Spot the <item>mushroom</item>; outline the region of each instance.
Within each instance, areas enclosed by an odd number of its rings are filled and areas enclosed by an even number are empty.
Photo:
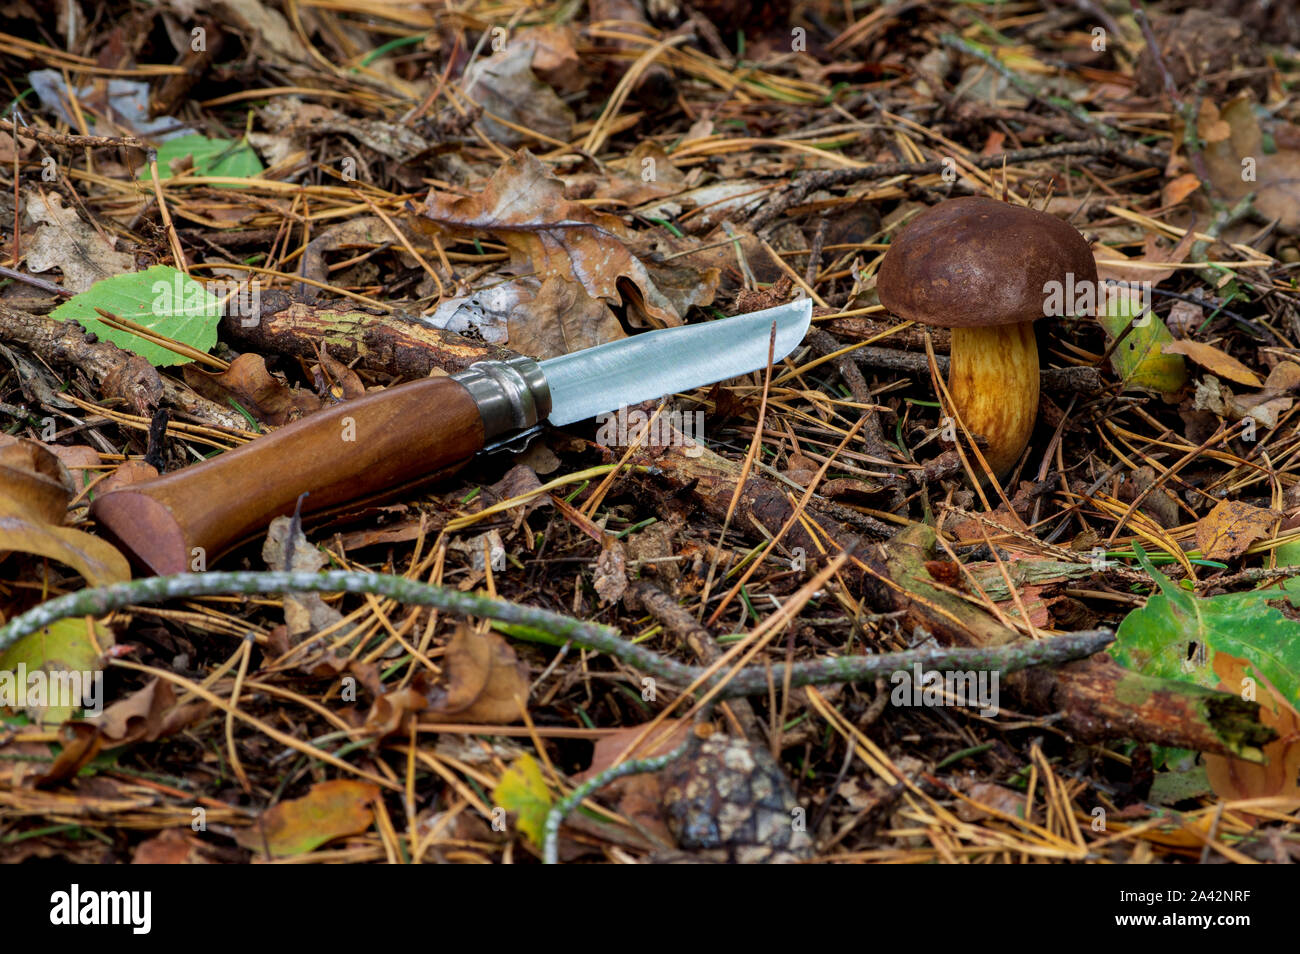
[[[1033,322],[1049,311],[1048,302],[1065,302],[1064,312],[1071,313],[1076,292],[1095,302],[1098,275],[1089,244],[1071,225],[1051,215],[980,196],[947,200],[922,213],[891,243],[879,270],[877,288],[881,302],[894,314],[923,324],[952,328],[948,386],[954,407],[969,431],[988,441],[980,450],[995,476],[1004,477],[1020,457],[1032,432],[1038,407],[1039,365]]]

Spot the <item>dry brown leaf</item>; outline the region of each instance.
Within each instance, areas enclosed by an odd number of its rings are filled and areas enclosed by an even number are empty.
[[[322,343],[319,347],[319,362],[311,367],[315,386],[318,394],[327,394],[335,401],[349,400],[365,395],[365,386],[355,371],[329,355],[326,345]]]
[[[551,87],[537,78],[531,67],[534,57],[534,47],[530,44],[511,42],[501,51],[473,62],[462,80],[468,96],[491,114],[510,123],[554,140],[566,141],[571,138],[574,121],[574,113]],[[484,131],[495,141],[514,147],[533,139],[526,133],[486,115],[481,121]]]
[[[1001,505],[993,511],[982,515],[980,519],[964,518],[955,523],[951,528],[951,532],[962,542],[982,542],[986,537],[995,538],[999,535],[998,526],[1022,533],[1025,529],[1024,520],[1016,513],[1007,509],[1006,505]]]
[[[56,455],[39,443],[26,439],[19,439],[0,447],[0,498],[6,498],[27,511],[33,517],[45,523],[60,525],[65,522],[68,505],[75,491],[75,485],[67,468]]]
[[[615,803],[619,814],[636,822],[641,829],[668,844],[673,844],[673,837],[665,822],[662,810],[662,787],[659,773],[642,773],[613,781],[606,790]],[[644,723],[619,729],[598,739],[595,744],[590,766],[574,778],[581,783],[613,766],[615,760],[625,755],[627,749],[646,727]],[[659,738],[662,733],[669,732],[665,740],[655,745],[645,744],[629,758],[643,758],[666,754],[682,744],[691,730],[690,720],[668,719],[647,736],[647,743]]]
[[[1030,623],[1036,627],[1044,627],[1050,624],[1050,615],[1047,602],[1043,598],[1043,594],[1046,588],[1042,586],[1022,586],[1017,589],[1017,593],[1028,614]],[[1020,607],[1015,599],[1009,599],[997,603],[1000,610],[1009,618],[1014,620],[1021,618]]]
[[[690,720],[676,719],[667,719],[648,735],[645,742],[629,755],[627,750],[646,728],[648,722],[618,729],[600,737],[594,744],[591,763],[585,771],[574,777],[578,781],[584,781],[612,767],[617,759],[633,758],[637,759],[653,757],[671,752],[685,742],[690,729]],[[669,734],[662,742],[656,742],[665,731]]]
[[[429,715],[437,721],[465,723],[509,723],[520,719],[522,705],[527,701],[529,686],[527,666],[519,661],[511,646],[499,635],[493,632],[482,633],[462,624],[457,630],[445,650],[446,684],[429,692]]]
[[[1195,238],[1195,231],[1189,230],[1176,245],[1167,248],[1160,245],[1154,235],[1147,234],[1144,239],[1144,250],[1141,259],[1130,259],[1121,251],[1115,248],[1099,246],[1094,249],[1094,257],[1097,264],[1099,281],[1112,280],[1137,284],[1148,283],[1154,288],[1172,276],[1176,270],[1172,268],[1150,268],[1151,265],[1180,264],[1188,257]]]
[[[1186,173],[1166,183],[1163,189],[1163,206],[1170,207],[1178,205],[1199,188],[1201,184],[1200,180],[1194,173]]]
[[[526,28],[515,33],[511,39],[512,43],[532,48],[531,69],[536,76],[554,89],[567,93],[577,92],[587,88],[594,78],[590,71],[584,70],[574,45],[575,35],[574,28],[567,24],[546,24],[541,26]]]
[[[1221,680],[1218,689],[1240,695],[1248,677],[1254,682],[1261,724],[1276,731],[1277,738],[1263,747],[1265,762],[1261,764],[1219,755],[1205,754],[1207,776],[1214,793],[1223,799],[1248,799],[1273,797],[1300,798],[1300,714],[1257,670],[1245,661],[1218,651],[1214,658],[1214,669]]]
[[[609,304],[627,303],[630,320],[639,325],[671,326],[681,324],[684,317],[681,298],[676,303],[658,287],[646,264],[628,249],[636,238],[618,217],[593,211],[565,197],[563,183],[552,175],[540,161],[526,151],[516,154],[493,175],[481,193],[466,198],[431,191],[423,221],[456,237],[470,239],[487,233],[508,245],[516,257],[528,262],[540,280],[555,276],[581,285],[589,296]],[[712,301],[718,273],[690,270],[695,278],[689,304],[702,306]]]
[[[507,513],[512,521],[512,529],[518,529],[527,516],[539,508],[553,506],[549,495],[534,493],[543,486],[535,471],[524,463],[516,463],[500,480],[485,489],[485,503],[502,502],[533,493],[533,497],[509,509]]]
[[[374,806],[381,796],[379,787],[370,782],[346,779],[316,783],[303,798],[280,802],[261,814],[256,825],[237,831],[236,841],[243,847],[260,854],[269,853],[272,858],[291,857],[308,853],[336,838],[360,834],[368,830],[374,822]]]
[[[112,473],[96,486],[95,493],[100,494],[126,487],[158,476],[158,472],[155,467],[139,459],[128,459],[116,467]]]
[[[1225,560],[1237,557],[1253,543],[1269,534],[1280,515],[1277,511],[1260,508],[1238,501],[1222,501],[1196,523],[1196,543],[1205,559]]]
[[[59,729],[60,750],[53,762],[44,767],[44,771],[31,780],[34,787],[45,788],[56,786],[73,778],[98,755],[103,746],[103,738],[93,725],[82,722],[67,721]]]
[[[136,848],[132,856],[132,864],[164,864],[168,865],[191,864],[207,864],[211,863],[202,851],[206,846],[203,840],[189,831],[182,829],[171,828],[164,830],[157,835],[140,843]]]
[[[1207,410],[1215,414],[1235,421],[1250,417],[1260,426],[1270,429],[1276,427],[1280,418],[1294,403],[1294,399],[1282,396],[1276,396],[1278,392],[1268,390],[1236,395],[1216,377],[1208,376],[1197,382],[1193,405],[1199,410]]]
[[[525,276],[443,301],[426,320],[436,327],[462,334],[469,333],[490,343],[508,345],[512,350],[539,359],[554,357],[626,337],[622,326],[606,304],[589,296],[582,286],[557,276],[551,276],[540,282],[533,276]]]
[[[602,550],[596,561],[594,580],[594,586],[603,604],[607,605],[617,602],[627,589],[626,559],[623,546],[618,540],[610,540]]]
[[[1243,94],[1228,102],[1220,113],[1220,119],[1230,127],[1230,135],[1223,139],[1207,143],[1203,153],[1212,183],[1232,202],[1254,192],[1254,210],[1264,219],[1278,218],[1281,229],[1291,231],[1300,228],[1300,152],[1282,145],[1293,140],[1298,128],[1280,121],[1270,125],[1269,131],[1278,147],[1276,151],[1266,152],[1264,134],[1250,94]],[[1175,128],[1175,143],[1181,140],[1182,128]]]
[[[30,271],[38,274],[57,267],[63,273],[63,288],[73,292],[82,292],[100,280],[135,270],[134,256],[128,253],[115,251],[103,234],[81,219],[75,209],[64,207],[59,193],[48,192],[44,195],[30,191],[25,197],[25,212],[27,221],[40,224],[26,248],[27,264]]]
[[[15,147],[15,137],[11,134],[3,131],[0,135],[0,163],[11,162],[16,158],[26,158],[36,146],[35,140],[26,138],[21,136],[17,137],[17,147]]]
[[[300,525],[296,527],[291,517],[282,516],[272,519],[261,551],[263,559],[271,570],[316,573],[325,566],[326,558],[305,536]],[[285,594],[283,601],[285,622],[291,642],[295,644],[307,635],[332,626],[342,620],[342,614],[324,601],[319,593]]]
[[[1165,344],[1162,349],[1163,353],[1183,355],[1220,377],[1251,387],[1261,387],[1263,383],[1256,374],[1239,361],[1216,347],[1205,343],[1186,339]]]
[[[1284,392],[1300,389],[1300,364],[1293,361],[1281,361],[1271,369],[1264,385],[1266,391]]]
[[[77,529],[44,523],[26,507],[0,495],[0,555],[14,551],[46,557],[72,567],[93,586],[126,581],[131,578],[129,563],[123,555],[109,542]]]
[[[277,426],[282,425],[320,408],[320,399],[315,395],[301,389],[293,389],[269,373],[262,355],[250,352],[239,355],[224,372],[214,373],[203,371],[193,364],[184,365],[183,372],[185,380],[196,392],[223,406],[228,406],[231,398],[261,422]]]
[[[680,192],[687,186],[687,178],[658,143],[652,140],[646,140],[638,144],[626,157],[607,162],[601,172],[580,171],[563,176],[567,194],[575,198],[597,197],[615,201],[628,207],[636,207]]]
[[[409,717],[425,710],[429,701],[416,689],[408,687],[378,694],[365,720],[365,730],[376,737],[381,738],[398,733],[408,733]]]
[[[110,706],[99,716],[85,721],[96,728],[107,748],[142,741],[153,741],[163,735],[164,724],[163,713],[175,703],[175,695],[170,683],[154,677],[140,689]]]
[[[957,807],[957,814],[960,819],[970,822],[992,817],[986,808],[1014,818],[1024,818],[1025,798],[1023,794],[993,783],[977,782],[969,785],[965,793],[976,805],[962,800]]]

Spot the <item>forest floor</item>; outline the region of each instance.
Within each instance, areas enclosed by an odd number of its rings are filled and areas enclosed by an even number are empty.
[[[11,3],[0,31],[7,104],[0,118],[0,623],[46,608],[45,629],[0,629],[0,860],[251,862],[523,862],[558,861],[1070,862],[1289,862],[1300,859],[1300,185],[1300,17],[1288,4],[1128,2],[775,2],[732,0],[261,3],[251,0],[78,4]],[[185,583],[153,590],[89,509],[97,498],[239,448],[383,389],[513,351],[545,359],[635,335],[772,307],[811,297],[812,329],[790,355],[748,375],[634,407],[619,427],[591,421],[542,430],[527,448],[480,455],[448,478],[330,514],[285,516],[227,552],[194,552]],[[1041,390],[1028,446],[1005,475],[990,475],[944,384],[954,336],[886,310],[875,284],[889,245],[926,209],[961,196],[985,196],[1065,220],[1090,243],[1104,288],[1137,289],[1139,304],[1092,301],[1036,324]],[[78,707],[10,695],[16,673],[84,672],[99,694]],[[231,521],[248,502],[219,488],[183,505]],[[283,579],[218,577],[227,570],[333,573],[311,594]]]

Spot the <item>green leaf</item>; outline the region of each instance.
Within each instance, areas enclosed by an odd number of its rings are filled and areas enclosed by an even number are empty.
[[[1190,682],[1212,690],[1221,687],[1221,678],[1213,663],[1220,652],[1247,662],[1293,704],[1300,702],[1300,624],[1286,616],[1268,601],[1289,600],[1293,606],[1300,607],[1300,580],[1291,580],[1284,589],[1266,589],[1201,598],[1179,587],[1154,568],[1141,546],[1133,545],[1139,560],[1160,589],[1150,596],[1145,606],[1129,613],[1120,626],[1109,654],[1121,665],[1146,674]]]
[[[81,618],[68,618],[56,622],[21,639],[0,656],[0,673],[8,673],[16,681],[21,673],[26,675],[28,689],[33,685],[29,675],[35,672],[78,674],[99,672],[101,653],[114,643],[111,632],[102,624],[95,624],[95,642],[89,638],[86,621]],[[32,718],[47,725],[57,725],[72,717],[78,707],[71,705],[49,705],[54,699],[47,696],[44,705],[26,707]],[[82,702],[95,702],[84,694],[94,687],[86,685],[82,675],[77,675],[70,681],[82,687]],[[60,682],[66,686],[61,677],[42,680],[51,688]],[[7,693],[12,687],[1,684]]]
[[[546,631],[524,624],[518,624],[499,621],[491,621],[491,628],[515,639],[558,647],[564,646],[569,640],[552,634]]]
[[[520,830],[540,849],[543,844],[545,820],[552,805],[552,798],[539,764],[529,754],[524,754],[513,762],[493,791],[494,804],[515,814]]]
[[[158,175],[161,180],[173,177],[170,164],[191,155],[193,169],[196,175],[246,178],[258,175],[265,169],[256,153],[244,139],[236,141],[209,138],[199,134],[193,134],[166,140],[157,150]],[[151,168],[147,164],[139,172],[138,179],[152,180]],[[245,188],[236,184],[220,184],[217,188]]]
[[[57,320],[73,319],[101,338],[139,355],[158,367],[187,363],[189,359],[125,331],[111,329],[100,320],[94,308],[100,308],[202,351],[208,351],[216,344],[221,312],[220,301],[208,292],[202,284],[169,266],[158,265],[141,272],[127,273],[102,280],[62,304],[50,314]]]
[[[1110,360],[1125,389],[1137,389],[1168,393],[1178,391],[1186,382],[1186,368],[1183,356],[1162,354],[1162,346],[1175,340],[1164,323],[1154,312],[1148,311],[1114,349]],[[1112,341],[1119,337],[1133,321],[1140,304],[1140,296],[1103,294],[1097,320]]]

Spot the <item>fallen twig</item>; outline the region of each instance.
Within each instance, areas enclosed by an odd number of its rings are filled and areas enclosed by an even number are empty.
[[[157,603],[184,597],[291,592],[338,592],[378,594],[408,604],[531,626],[595,651],[607,653],[650,675],[675,685],[687,685],[703,676],[706,669],[684,664],[622,639],[615,629],[548,611],[391,575],[337,570],[318,573],[292,572],[213,572],[154,577],[82,590],[47,601],[0,627],[0,654],[24,636],[66,617],[100,616],[133,604]],[[851,656],[792,665],[789,686],[870,680],[918,665],[929,670],[981,670],[1011,672],[1037,665],[1063,662],[1092,655],[1113,641],[1109,630],[1093,630],[994,647],[916,650],[871,656]],[[719,698],[766,693],[769,679],[785,680],[785,664],[750,666],[730,676],[718,673],[703,682],[705,687],[727,678]]]

